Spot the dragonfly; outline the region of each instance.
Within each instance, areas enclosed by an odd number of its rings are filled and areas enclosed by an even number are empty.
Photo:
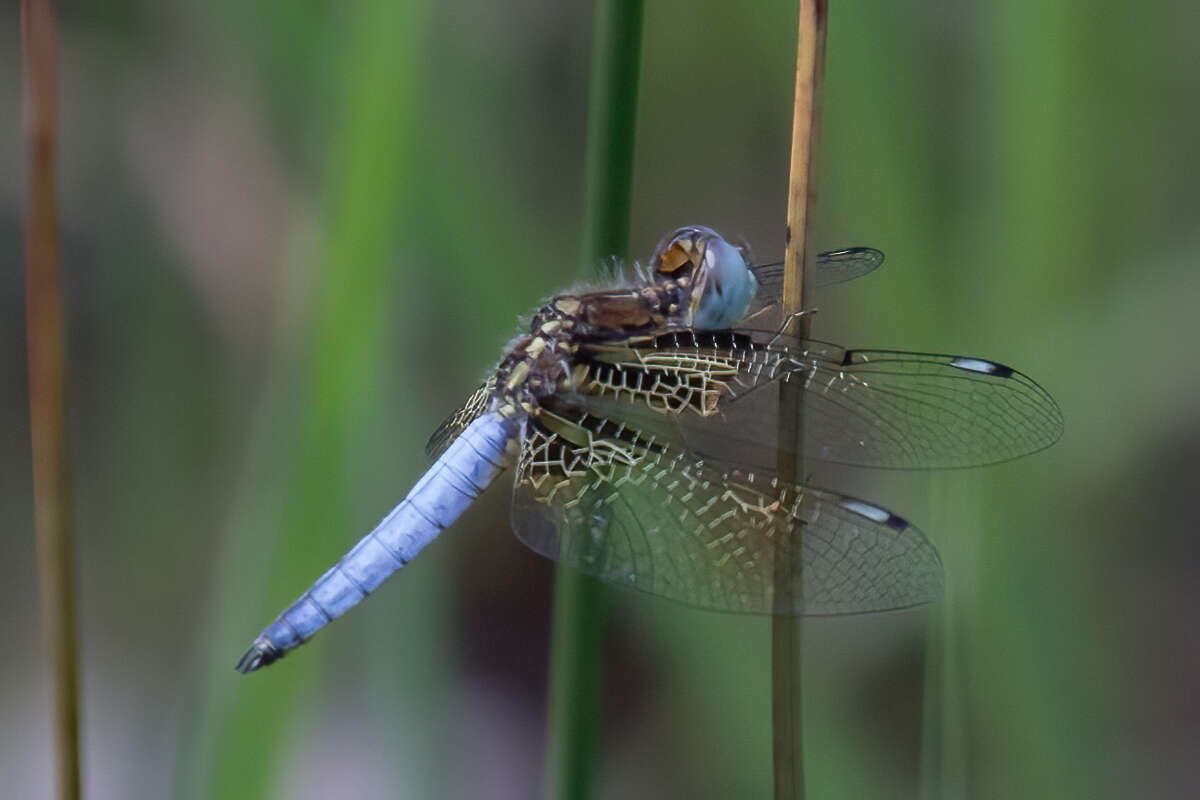
[[[528,330],[510,343],[489,378],[434,432],[427,450],[435,461],[399,505],[265,628],[237,664],[239,672],[250,673],[277,660],[358,603],[409,562],[506,470],[514,471],[511,528],[534,551],[604,581],[706,609],[757,614],[849,614],[907,608],[936,601],[942,593],[942,563],[922,530],[880,505],[779,476],[782,385],[800,387],[800,451],[784,455],[861,467],[904,469],[958,468],[1001,462],[1045,449],[1061,437],[1063,418],[1053,398],[1032,379],[1007,365],[976,357],[851,348],[788,335],[783,325],[761,324],[778,309],[779,266],[751,268],[745,251],[705,226],[686,226],[662,238],[649,261],[620,286],[557,294],[533,315]],[[811,277],[818,286],[857,277],[878,267],[884,256],[872,248],[849,248],[819,254]]]

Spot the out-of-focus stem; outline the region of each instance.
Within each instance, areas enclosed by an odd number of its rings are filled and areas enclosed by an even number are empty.
[[[605,256],[625,254],[628,247],[636,113],[641,53],[643,0],[598,0],[596,7],[586,155],[586,204],[582,256],[585,267],[594,268]],[[601,665],[603,656],[604,594],[599,582],[560,566],[556,572],[548,717],[547,795],[560,800],[577,800],[591,796],[601,721]]]
[[[72,529],[72,512],[65,423],[65,321],[59,271],[55,185],[57,33],[51,0],[23,0],[21,5],[22,99],[28,158],[26,214],[26,313],[39,611],[40,627],[50,665],[54,698],[54,731],[58,797],[68,800],[80,797],[78,659],[76,636],[74,556]]]

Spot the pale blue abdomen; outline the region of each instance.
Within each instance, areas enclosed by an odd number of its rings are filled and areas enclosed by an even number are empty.
[[[236,667],[245,674],[273,662],[312,636],[316,631],[363,600],[386,579],[416,556],[443,528],[454,522],[470,503],[511,463],[509,445],[517,433],[519,423],[490,412],[473,421],[436,461],[401,502],[388,516],[262,631]]]

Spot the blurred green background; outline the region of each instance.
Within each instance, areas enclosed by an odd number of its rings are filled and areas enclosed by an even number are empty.
[[[71,337],[71,402],[83,655],[85,785],[91,796],[132,798],[535,797],[542,779],[551,568],[508,532],[506,490],[497,488],[374,598],[271,670],[243,678],[231,667],[262,626],[400,499],[425,466],[424,438],[475,386],[523,315],[577,274],[592,6],[541,2],[121,2],[62,5],[60,206]],[[1184,1],[1153,4],[832,0],[815,245],[876,245],[889,255],[881,272],[817,296],[816,335],[847,344],[977,354],[1018,366],[1050,389],[1064,410],[1066,437],[1052,450],[1012,464],[958,473],[886,475],[819,470],[814,478],[891,506],[926,529],[946,561],[949,600],[941,610],[811,622],[805,632],[806,750],[810,797],[1192,797],[1200,784],[1200,658],[1196,482],[1200,476],[1200,374],[1194,353],[1200,295],[1198,5]],[[631,256],[644,258],[665,230],[696,222],[748,240],[765,260],[782,255],[796,5],[664,0],[647,3]],[[770,782],[768,624],[616,593],[608,646],[599,797],[768,797]],[[0,768],[4,797],[45,797],[52,783],[47,682],[36,633],[21,258],[22,182],[15,6],[6,7],[1,82],[12,122],[0,131],[0,223],[9,265],[0,288],[0,499],[6,512],[0,543]]]

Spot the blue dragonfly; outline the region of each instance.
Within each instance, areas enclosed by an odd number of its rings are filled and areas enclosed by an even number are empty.
[[[935,601],[942,592],[942,567],[936,551],[918,527],[876,504],[817,487],[782,481],[777,474],[780,384],[793,383],[803,389],[803,458],[850,465],[899,469],[967,467],[1009,460],[1048,447],[1062,435],[1062,415],[1047,391],[1015,369],[982,358],[841,347],[787,336],[778,322],[779,265],[750,268],[746,252],[707,227],[687,226],[667,235],[638,273],[616,287],[558,294],[533,315],[528,331],[511,342],[491,377],[434,434],[427,450],[436,460],[400,504],[260,633],[236,667],[245,674],[274,662],[359,602],[418,554],[505,470],[514,469],[512,528],[532,550],[605,581],[707,609],[747,613],[843,614],[904,608]],[[812,276],[817,286],[847,280],[878,267],[884,256],[869,247],[820,253]],[[792,562],[794,586],[776,586],[778,559]]]

